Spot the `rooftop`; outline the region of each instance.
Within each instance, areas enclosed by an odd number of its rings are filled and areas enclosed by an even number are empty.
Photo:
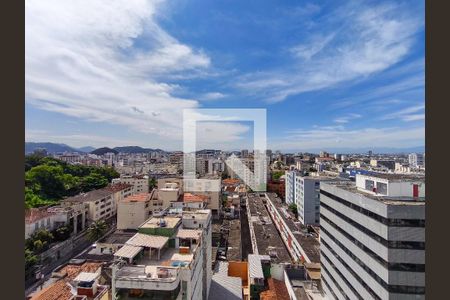
[[[273,278],[269,278],[268,281],[268,290],[264,291],[260,293],[260,299],[263,300],[290,300],[290,297],[286,286],[284,282]]]
[[[82,193],[76,196],[70,197],[62,200],[62,201],[67,202],[89,202],[98,200],[102,198],[107,197],[113,194],[113,192],[107,188],[101,188],[103,189],[94,190],[86,193]]]
[[[213,274],[210,287],[209,299],[224,299],[235,300],[242,299],[242,279],[239,277],[233,277],[228,275],[228,262],[219,261]]]
[[[126,245],[145,247],[150,248],[155,248],[159,249],[163,248],[166,243],[167,243],[169,239],[168,237],[137,233],[125,243],[128,244]]]
[[[113,244],[125,244],[125,242],[135,235],[136,231],[128,231],[116,230],[114,233],[110,234],[98,241],[98,243]]]
[[[174,228],[181,222],[181,218],[179,217],[171,217],[167,216],[162,218],[157,218],[155,217],[151,218],[141,225],[140,228],[157,228],[161,227],[161,221],[165,221],[165,228]]]
[[[207,202],[209,198],[208,196],[197,194],[188,193],[184,193],[183,198],[183,202]]]
[[[256,193],[248,194],[248,209],[250,213],[249,225],[251,222],[254,232],[257,246],[259,254],[271,255],[272,261],[276,263],[285,262],[291,262],[292,259],[281,238],[278,231],[273,223],[263,202],[264,197],[260,197],[260,195]]]
[[[149,201],[150,199],[150,193],[139,193],[137,194],[131,195],[123,199],[121,202],[142,202]]]
[[[81,273],[94,273],[103,265],[100,263],[87,262],[80,265],[76,265],[70,264],[65,266],[57,272],[57,273],[68,275],[63,278],[57,281],[49,286],[38,292],[33,295],[30,300],[70,300],[74,296],[71,291],[69,284],[72,281]],[[104,292],[104,289],[101,289],[101,292]]]
[[[134,186],[129,184],[118,182],[120,183],[111,184],[105,188],[115,193],[116,192],[130,188],[131,188]]]
[[[364,191],[357,188],[355,182],[341,181],[337,180],[337,181],[326,182],[325,184],[333,186],[353,193],[358,194],[364,197],[382,202],[386,204],[393,205],[425,205],[425,197],[403,197],[381,196],[375,195]]]
[[[386,179],[390,181],[425,181],[425,176],[420,174],[403,174],[383,173],[373,173],[375,174],[367,175],[363,174],[362,176],[365,176],[374,177]]]
[[[276,194],[272,193],[267,193],[267,195],[274,205],[283,219],[290,230],[293,234],[311,262],[320,262],[320,244],[318,239],[309,233],[307,227],[303,225],[299,222],[295,222],[295,217],[289,210],[286,204],[284,204],[280,198],[278,198]]]
[[[27,224],[31,224],[37,221],[50,216],[55,213],[49,212],[47,211],[47,207],[42,207],[44,208],[34,208],[26,209],[25,212],[25,223]]]

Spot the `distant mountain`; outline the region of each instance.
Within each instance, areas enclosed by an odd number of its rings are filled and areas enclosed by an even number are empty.
[[[166,152],[163,150],[159,149],[145,148],[138,146],[120,146],[122,147],[118,147],[112,148],[115,150],[122,153],[140,153],[159,152]]]
[[[36,149],[40,149],[44,148],[49,154],[59,153],[66,152],[83,152],[82,150],[76,149],[65,144],[52,143],[48,142],[25,142],[25,154],[29,154],[34,152]]]
[[[79,150],[83,152],[89,153],[95,150],[97,148],[90,146],[84,146],[86,147],[76,148]]]
[[[151,149],[149,149],[143,148],[139,146],[122,146],[118,147],[115,147],[114,150],[115,150],[122,153],[147,153],[153,150]]]
[[[99,148],[94,150],[90,152],[91,154],[100,155],[104,155],[106,153],[111,153],[118,154],[118,151],[114,150],[116,149],[112,149],[107,147],[101,147],[103,148]]]

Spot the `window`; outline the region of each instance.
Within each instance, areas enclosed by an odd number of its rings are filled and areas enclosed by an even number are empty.
[[[387,195],[387,185],[386,183],[378,182],[376,184],[376,189],[377,193],[384,195]]]
[[[365,189],[369,191],[373,191],[374,187],[375,187],[374,185],[374,181],[372,180],[366,180],[365,183]]]

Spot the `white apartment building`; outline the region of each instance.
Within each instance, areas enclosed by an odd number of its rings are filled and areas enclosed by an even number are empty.
[[[330,180],[330,177],[318,176],[304,176],[300,173],[295,171],[288,171],[286,174],[285,188],[286,202],[288,204],[296,204],[297,208],[299,221],[304,225],[318,225],[320,218],[319,209],[320,211],[320,182],[323,181]]]
[[[376,176],[356,175],[356,182],[340,181],[321,183],[320,233],[321,241],[321,275],[323,288],[330,299],[425,299],[425,185],[424,178],[389,174],[381,174]]]
[[[424,155],[423,155],[419,153],[412,153],[408,155],[408,157],[409,165],[414,168],[423,167],[424,165]]]
[[[295,176],[295,199],[294,203],[297,205],[298,217],[299,221],[304,225],[319,225],[320,217],[320,182],[323,181],[329,180],[331,179],[326,177],[312,176]]]
[[[112,184],[123,183],[132,185],[134,190],[133,192],[136,193],[145,193],[149,192],[149,186],[148,179],[149,179],[147,175],[121,175],[121,177],[120,178],[116,178],[112,180]]]
[[[88,218],[89,222],[93,222],[101,220],[105,220],[115,215],[117,211],[116,210],[116,205],[114,197],[114,192],[108,188],[104,188],[84,193],[82,193],[76,196],[64,199],[60,202],[62,207],[71,207],[75,205],[82,204],[88,206]]]
[[[175,217],[151,218],[140,226],[137,233],[126,242],[124,246],[114,253],[116,259],[113,266],[112,279],[112,299],[134,299],[138,297],[145,299],[167,299],[188,300],[207,299],[212,275],[211,264],[211,210],[199,210],[195,212],[184,212],[180,215]]]
[[[285,174],[285,200],[287,204],[291,204],[295,203],[295,183],[296,171],[286,171]]]

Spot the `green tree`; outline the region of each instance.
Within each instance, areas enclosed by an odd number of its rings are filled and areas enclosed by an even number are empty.
[[[293,203],[292,202],[289,206],[289,208],[293,214],[294,214],[297,219],[298,217],[298,212],[297,205]]]
[[[26,186],[32,189],[34,192],[39,194],[39,196],[49,199],[56,199],[61,198],[64,194],[65,190],[63,174],[63,170],[61,166],[56,166],[40,165],[30,169],[26,174],[25,177]]]
[[[36,264],[37,264],[38,260],[39,260],[37,256],[29,249],[25,249],[25,269],[27,270],[29,269]]]
[[[102,221],[97,221],[91,224],[91,225],[88,229],[87,236],[88,234],[88,239],[92,241],[96,241],[100,238],[106,233],[107,227],[105,221],[101,220]]]
[[[275,171],[274,173],[273,171],[272,178],[274,180],[279,180],[282,175],[283,177],[284,173],[283,171]]]
[[[157,182],[155,178],[149,178],[148,182],[149,186],[149,191],[150,191],[157,187]]]
[[[104,177],[102,175],[95,173],[89,174],[91,175],[86,176],[81,179],[81,188],[83,192],[87,192],[92,190],[97,189],[104,187],[108,184],[108,180]]]

